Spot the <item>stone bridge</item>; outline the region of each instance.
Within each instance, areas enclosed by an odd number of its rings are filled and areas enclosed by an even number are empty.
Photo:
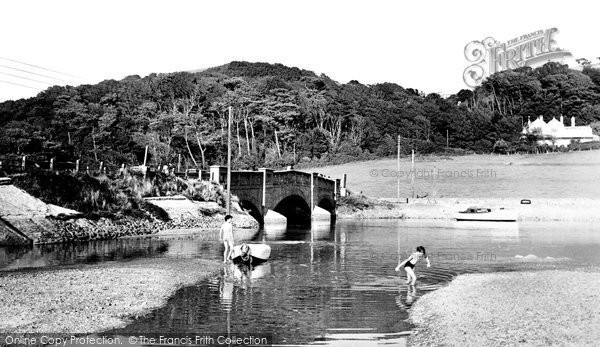
[[[279,224],[283,222],[294,225],[303,225],[310,224],[311,220],[334,221],[336,204],[340,190],[340,179],[333,179],[317,173],[310,173],[294,170],[276,171],[269,169],[259,169],[259,171],[231,171],[231,193],[238,197],[240,206],[251,213],[261,224]],[[226,186],[227,168],[222,166],[210,166],[210,180]]]

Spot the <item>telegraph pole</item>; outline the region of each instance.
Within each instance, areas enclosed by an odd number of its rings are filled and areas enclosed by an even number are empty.
[[[412,173],[411,177],[412,195],[413,200],[415,196],[415,189],[414,185],[415,181],[415,172],[414,153],[414,149],[412,149],[411,156],[411,161]]]
[[[147,165],[148,147],[150,146],[146,145],[145,150],[143,166],[143,171],[144,179],[146,178],[147,170]]]
[[[396,171],[397,179],[397,196],[398,202],[400,199],[400,162],[401,142],[401,137],[402,136],[398,135],[397,142],[397,173]]]
[[[227,209],[227,214],[231,214],[231,188],[230,190],[231,184],[231,137],[232,115],[232,108],[233,107],[229,106],[228,111],[228,118],[227,137],[228,141],[227,160],[227,201],[226,205]]]

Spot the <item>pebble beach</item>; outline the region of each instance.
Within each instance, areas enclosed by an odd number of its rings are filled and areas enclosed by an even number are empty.
[[[9,331],[15,333],[95,333],[125,326],[130,320],[148,313],[153,309],[163,306],[176,290],[182,287],[191,285],[221,270],[222,262],[196,259],[149,258],[122,262],[107,262],[99,264],[73,267],[36,269],[16,272],[0,272],[0,331]]]
[[[600,338],[600,301],[600,267],[571,270],[554,270],[460,275],[447,286],[426,295],[419,299],[411,309],[410,319],[417,327],[409,339],[409,345],[422,346],[548,346],[595,346]]]

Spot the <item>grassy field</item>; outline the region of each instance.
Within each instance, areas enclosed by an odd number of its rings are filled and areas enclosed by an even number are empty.
[[[600,179],[600,150],[590,151],[533,155],[471,155],[456,157],[416,157],[414,172],[409,158],[401,158],[399,171],[395,158],[377,160],[316,168],[312,170],[336,178],[341,178],[343,174],[347,174],[347,187],[352,191],[374,197],[391,198],[397,197],[398,180],[400,184],[400,196],[404,198],[413,196],[412,180],[414,176],[414,195],[434,197],[505,198],[595,198],[600,195],[600,187],[597,183]]]

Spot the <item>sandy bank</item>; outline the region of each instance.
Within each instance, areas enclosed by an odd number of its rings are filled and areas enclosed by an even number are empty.
[[[447,286],[428,294],[419,299],[411,309],[410,318],[417,327],[409,342],[414,345],[440,345],[461,346],[466,345],[489,346],[522,345],[596,345],[600,337],[600,295],[598,288],[600,284],[600,269],[573,271],[557,270],[533,272],[520,272],[460,275]]]
[[[337,217],[341,219],[348,218],[370,219],[385,218],[430,219],[454,219],[455,213],[471,206],[481,206],[495,208],[502,207],[517,210],[520,221],[574,221],[581,222],[600,221],[600,215],[596,212],[600,210],[600,199],[568,198],[557,199],[541,198],[530,198],[531,204],[521,204],[521,199],[511,198],[478,198],[448,198],[428,199],[411,199],[407,204],[405,199],[399,203],[392,199],[381,200],[381,204],[369,209],[358,211],[339,210]]]
[[[191,285],[218,271],[222,266],[221,262],[195,259],[179,259],[156,258],[152,259],[141,259],[128,262],[111,262],[74,268],[44,269],[21,272],[0,272],[0,332],[62,332],[93,333],[123,326],[133,317],[142,315],[165,304],[166,300],[180,287]]]
[[[380,205],[372,208],[359,210],[355,210],[344,208],[336,210],[336,218],[339,219],[400,219],[405,217],[405,211],[400,207],[396,205],[391,207],[384,205]]]

